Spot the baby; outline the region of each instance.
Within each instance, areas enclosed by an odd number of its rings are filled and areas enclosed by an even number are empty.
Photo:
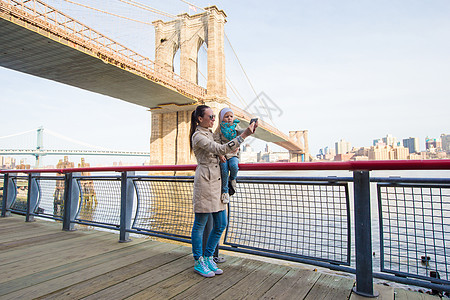
[[[233,190],[231,194],[233,194],[236,189],[236,179],[238,171],[239,155],[239,148],[235,151],[224,156],[219,156],[220,162],[222,181],[222,190],[221,201],[224,203],[228,203],[230,199],[230,195],[228,182],[230,179],[230,183]],[[215,133],[215,141],[221,144],[226,144],[237,136],[241,134],[243,130],[236,129],[237,125],[240,121],[234,118],[234,112],[229,108],[224,108],[220,111],[219,118],[219,125]]]

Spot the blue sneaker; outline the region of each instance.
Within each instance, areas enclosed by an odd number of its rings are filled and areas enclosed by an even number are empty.
[[[215,276],[215,272],[214,272],[211,270],[210,270],[203,257],[201,257],[197,260],[195,260],[194,271],[199,274],[205,277],[213,277]]]
[[[223,273],[223,270],[218,268],[212,256],[208,257],[205,257],[205,261],[207,266],[215,275],[219,275]]]

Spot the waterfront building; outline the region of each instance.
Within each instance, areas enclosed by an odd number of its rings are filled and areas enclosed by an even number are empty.
[[[352,159],[355,155],[354,153],[345,153],[341,154],[337,154],[334,158],[335,161],[348,161]]]
[[[411,160],[422,160],[427,159],[427,153],[424,151],[423,151],[419,153],[412,153],[407,157]]]
[[[333,148],[331,148],[327,146],[328,147],[323,148],[319,150],[319,154],[317,155],[317,159],[322,160],[334,160],[335,154],[336,156],[335,149]]]
[[[402,147],[395,147],[391,150],[393,150],[394,158],[392,159],[399,160],[404,160],[408,159],[409,153],[410,153],[408,148]]]
[[[343,139],[339,140],[341,141],[335,143],[336,155],[339,154],[344,154],[350,152],[352,148],[351,149],[351,144]]]
[[[16,159],[11,157],[3,157],[2,160],[1,168],[4,169],[15,169],[16,167]]]
[[[272,163],[277,162],[289,162],[289,152],[272,152],[266,153],[268,152],[264,153],[260,153],[260,156],[258,162],[268,162]]]
[[[430,152],[435,152],[442,149],[442,145],[440,137],[439,139],[435,139],[427,137],[426,138],[425,140],[426,144],[426,150]]]
[[[403,139],[403,145],[404,147],[409,149],[409,153],[416,153],[420,152],[419,145],[419,139],[415,137],[410,137],[407,139]]]
[[[450,134],[441,134],[440,139],[441,137],[442,149],[444,151],[449,152],[450,150]]]
[[[389,160],[390,158],[389,151],[390,153],[388,146],[374,146],[372,147],[371,147],[368,154],[369,160]]]

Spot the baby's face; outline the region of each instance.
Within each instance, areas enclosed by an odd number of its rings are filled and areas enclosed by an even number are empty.
[[[229,112],[225,113],[225,114],[223,118],[223,121],[228,123],[232,123],[234,119],[234,116],[232,112]]]

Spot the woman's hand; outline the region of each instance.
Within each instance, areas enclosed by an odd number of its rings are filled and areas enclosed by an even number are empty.
[[[258,121],[255,122],[250,124],[249,125],[245,131],[241,134],[241,137],[244,139],[249,136],[253,134],[258,126]]]
[[[225,163],[226,161],[226,157],[222,155],[219,155],[219,159],[221,163]]]

